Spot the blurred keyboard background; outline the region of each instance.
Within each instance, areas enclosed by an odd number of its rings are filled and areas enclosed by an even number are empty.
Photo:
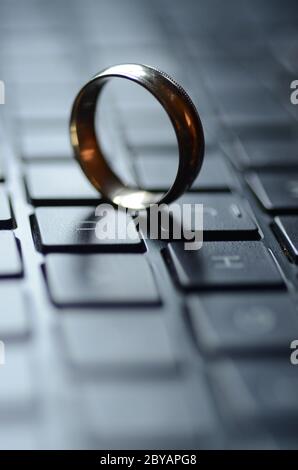
[[[290,342],[298,337],[297,287],[298,283],[298,107],[290,102],[290,83],[298,77],[298,9],[295,1],[195,1],[86,0],[82,1],[0,0],[0,78],[5,84],[5,104],[0,106],[0,340],[6,344],[6,365],[0,367],[0,445],[1,449],[162,448],[297,448],[298,396],[298,369],[290,364]],[[134,240],[99,241],[94,235],[95,207],[102,201],[74,161],[69,142],[68,123],[72,102],[80,87],[94,74],[113,63],[140,62],[161,68],[184,86],[197,106],[206,135],[206,155],[202,171],[191,189],[179,202],[204,203],[204,247],[198,252],[185,252],[180,241],[148,241],[136,230]],[[116,80],[107,88],[97,122],[116,170],[126,180],[154,190],[167,190],[177,169],[177,150],[174,132],[159,104],[141,88]]]

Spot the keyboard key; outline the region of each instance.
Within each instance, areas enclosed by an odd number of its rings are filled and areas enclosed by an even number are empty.
[[[235,89],[239,94],[239,84],[246,90],[258,90],[261,84],[258,80],[256,75],[245,69],[244,64],[234,58],[216,56],[216,58],[211,55],[208,59],[204,57],[204,65],[201,72],[203,75],[206,85],[210,92],[217,97],[218,94],[224,103],[225,101],[225,93]]]
[[[109,254],[92,255],[88,254],[80,255],[72,254],[52,254],[47,257],[46,270],[50,293],[54,303],[61,306],[67,305],[74,306],[80,305],[109,304],[121,305],[128,304],[154,304],[160,301],[153,273],[144,255],[119,254],[115,255]]]
[[[241,421],[246,423],[256,420],[266,422],[270,425],[276,425],[276,429],[280,432],[286,432],[292,426],[297,430],[298,408],[297,392],[298,382],[297,370],[290,362],[290,347],[289,356],[283,359],[276,360],[243,360],[234,362],[226,360],[216,362],[210,372],[213,379],[213,388],[222,412],[229,419],[235,422]]]
[[[176,146],[164,147],[163,149],[161,146],[157,146],[154,148],[148,148],[140,150],[134,151],[130,154],[134,159],[136,170],[140,170],[140,174],[144,174],[142,169],[143,165],[150,167],[150,162],[153,169],[153,172],[156,168],[156,163],[157,165],[156,156],[161,162],[162,160],[162,165],[168,165],[169,168],[176,168],[178,160],[178,147]],[[145,161],[148,160],[148,163]]]
[[[8,231],[0,231],[0,277],[18,277],[22,275],[22,265],[15,238],[13,233]]]
[[[288,113],[266,90],[259,87],[249,88],[241,87],[235,88],[234,86],[229,92],[226,88],[223,93],[217,95],[219,109],[225,124],[236,129],[242,126],[252,125],[256,126],[261,125],[276,125],[290,123],[290,116]]]
[[[73,158],[73,152],[71,147],[67,129],[63,132],[55,129],[54,130],[50,127],[39,131],[35,129],[34,133],[25,135],[23,136],[21,146],[21,155],[25,160],[36,159],[54,159]]]
[[[1,419],[8,418],[10,419],[15,418],[19,419],[25,412],[32,414],[32,406],[34,399],[33,384],[28,359],[25,354],[23,348],[21,350],[19,346],[5,344],[5,364],[0,366],[0,381],[1,385],[0,390],[0,415]]]
[[[60,162],[56,164],[43,162],[39,163],[37,163],[27,165],[26,176],[26,183],[29,200],[34,204],[39,205],[72,205],[93,204],[99,202],[100,195],[90,183],[76,162]]]
[[[159,380],[126,380],[113,382],[101,381],[101,383],[88,385],[85,388],[86,401],[90,415],[89,420],[96,441],[104,442],[106,446],[113,445],[122,448],[136,448],[180,448],[193,448],[204,439],[209,439],[215,421],[209,394],[204,380],[200,378],[200,383],[196,386],[191,385],[197,403],[191,403],[186,392],[187,383],[173,376],[173,378],[163,378]]]
[[[203,118],[203,123],[205,143],[205,154],[208,158],[214,151],[217,147],[219,143],[228,141],[232,138],[231,136],[231,132],[224,126],[222,122],[219,122],[219,119],[213,115],[212,117]],[[198,104],[200,111],[201,109],[200,103],[201,99],[199,96]]]
[[[278,237],[281,241],[290,254],[290,257],[298,264],[298,233],[297,229],[298,225],[298,217],[292,216],[282,216],[280,217],[276,217],[275,220],[274,228],[276,232]]]
[[[0,283],[0,297],[1,301],[0,324],[0,335],[2,341],[7,341],[24,338],[28,335],[30,330],[26,308],[25,299],[20,287],[17,283],[10,281],[4,283]]]
[[[220,289],[253,288],[262,289],[283,287],[283,282],[275,263],[269,252],[261,242],[205,242],[200,250],[192,251],[188,251],[184,250],[184,243],[174,242],[169,244],[165,252],[166,257],[175,278],[184,289]]]
[[[125,127],[124,131],[126,140],[129,147],[135,149],[147,147],[151,148],[162,147],[175,147],[177,141],[174,129],[168,117],[165,112],[163,114],[161,109],[155,110],[145,110],[141,112],[136,112],[128,114],[126,113],[123,123]]]
[[[272,134],[272,138],[267,140],[255,139],[251,137],[246,139],[242,137],[240,143],[239,141],[234,144],[227,153],[235,163],[241,166],[259,169],[281,168],[292,167],[294,168],[297,164],[297,155],[298,141],[291,139],[278,139]]]
[[[178,160],[166,157],[159,157],[155,154],[155,158],[140,157],[136,162],[136,169],[139,179],[140,186],[149,190],[166,190],[170,187],[174,180],[177,172],[178,164]],[[205,158],[202,169],[196,180],[194,182],[191,189],[197,191],[227,191],[234,186],[233,178],[229,169],[222,156],[218,155],[213,155],[209,158]]]
[[[252,190],[266,210],[273,213],[290,213],[298,211],[298,174],[294,172],[280,172],[277,174],[271,173],[257,174],[249,175],[247,179]]]
[[[33,218],[33,235],[39,250],[45,252],[61,252],[70,251],[74,252],[115,251],[144,251],[144,245],[139,236],[131,217],[123,211],[118,211],[110,210],[103,218],[96,216],[94,207],[38,207]],[[101,239],[96,232],[96,225],[100,220],[106,224],[112,224],[111,227],[116,227],[116,234],[111,233],[112,237]],[[129,234],[125,236],[126,228],[129,223]],[[120,234],[124,231],[124,239]],[[117,229],[119,226],[119,236]]]
[[[177,202],[180,204],[192,204],[192,214],[190,220],[187,221],[186,226],[191,228],[191,230],[195,230],[195,204],[203,204],[203,223],[204,231],[203,235],[205,241],[244,240],[254,240],[260,238],[257,226],[252,220],[240,202],[236,197],[229,194],[188,194],[181,197]]]
[[[276,353],[289,357],[289,345],[293,338],[293,331],[298,331],[298,317],[293,305],[286,294],[258,294],[250,295],[233,293],[233,295],[214,295],[192,296],[188,303],[191,322],[199,348],[207,353],[220,355],[227,354],[272,354]]]
[[[0,229],[11,229],[15,226],[13,218],[9,201],[8,197],[4,189],[3,185],[0,184]]]
[[[141,311],[139,309],[135,312],[120,309],[122,311],[106,310],[95,313],[86,311],[65,313],[61,318],[63,329],[63,340],[65,340],[69,358],[72,364],[86,372],[88,370],[92,372],[97,370],[109,373],[113,371],[119,372],[130,369],[140,372],[171,369],[175,368],[176,363],[162,312],[148,310]],[[78,348],[78,337],[80,346]]]

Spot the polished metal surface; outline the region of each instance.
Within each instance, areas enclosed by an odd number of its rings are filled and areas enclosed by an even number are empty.
[[[201,169],[204,153],[204,135],[202,125],[195,106],[183,88],[168,75],[152,67],[139,64],[124,64],[112,66],[104,70],[91,79],[79,92],[74,102],[71,116],[70,127],[71,142],[77,159],[88,179],[104,197],[115,204],[129,209],[138,210],[144,209],[155,203],[171,203],[185,192],[191,185]],[[107,81],[114,77],[128,79],[144,87],[158,100],[168,114],[176,134],[179,152],[179,163],[177,175],[173,184],[167,192],[163,194],[146,191],[140,188],[126,186],[112,170],[106,159],[95,130],[95,115],[98,97]]]

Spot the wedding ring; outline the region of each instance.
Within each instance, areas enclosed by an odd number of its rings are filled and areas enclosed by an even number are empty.
[[[197,176],[201,168],[204,155],[204,135],[202,125],[196,109],[189,96],[180,85],[167,74],[147,65],[135,64],[122,64],[109,67],[96,75],[81,89],[75,99],[72,110],[70,124],[70,130],[71,142],[77,159],[84,173],[97,190],[109,201],[117,205],[128,209],[139,210],[148,208],[152,204],[169,204],[182,195],[191,185]],[[114,77],[127,79],[144,87],[160,102],[170,119],[176,134],[179,153],[179,162],[177,175],[172,185],[166,193],[162,194],[125,185],[110,167],[101,147],[100,142],[95,130],[95,115],[98,98],[106,83]]]

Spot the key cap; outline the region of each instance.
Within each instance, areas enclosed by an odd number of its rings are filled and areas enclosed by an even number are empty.
[[[290,116],[286,110],[264,89],[260,87],[251,89],[249,88],[246,89],[240,86],[239,88],[233,88],[228,92],[226,89],[224,93],[217,94],[218,104],[224,123],[236,129],[241,126],[252,125],[256,126],[272,124],[274,125],[290,123]]]
[[[249,288],[263,289],[270,288],[279,288],[283,287],[283,282],[274,261],[269,252],[261,242],[205,242],[200,250],[193,251],[188,251],[184,250],[184,243],[175,242],[169,244],[165,251],[165,255],[175,278],[184,289],[233,289],[240,288],[244,289]]]
[[[278,237],[281,241],[290,254],[291,258],[298,264],[298,233],[297,229],[298,225],[298,217],[292,216],[282,216],[280,217],[276,217],[274,221],[275,223],[274,227]]]
[[[276,424],[278,432],[285,432],[292,426],[297,427],[298,409],[297,391],[298,383],[297,369],[290,362],[290,348],[289,357],[278,360],[261,360],[221,361],[216,362],[212,370],[213,386],[220,408],[227,418],[233,421],[251,422],[253,420],[262,420],[270,425]]]
[[[56,129],[52,129],[50,127],[41,130],[37,129],[32,135],[31,133],[23,136],[21,146],[21,157],[26,160],[35,159],[61,159],[65,158],[68,159],[73,157],[73,152],[71,148],[67,128],[63,132]]]
[[[176,138],[174,129],[169,119],[166,114],[161,112],[161,109],[156,111],[147,111],[131,114],[128,119],[123,120],[125,127],[124,131],[126,140],[129,147],[135,149],[150,147],[175,147],[177,139]]]
[[[293,338],[293,331],[298,331],[298,317],[293,305],[286,294],[258,294],[250,295],[233,293],[233,295],[194,296],[189,299],[188,304],[191,323],[194,331],[198,347],[209,354],[222,356],[224,354],[270,354],[279,354],[289,357],[289,345]]]
[[[1,301],[0,324],[0,335],[2,341],[7,341],[20,339],[24,339],[28,335],[30,330],[26,308],[25,299],[20,287],[17,283],[11,281],[3,283],[0,283],[0,297]]]
[[[185,392],[187,384],[174,376],[173,378],[152,381],[138,380],[111,382],[103,381],[97,384],[92,384],[85,387],[85,396],[90,416],[90,426],[97,441],[113,444],[120,448],[130,446],[142,448],[161,448],[193,448],[200,440],[210,437],[214,424],[214,415],[212,411],[212,406],[204,380],[200,377],[200,383],[192,390],[195,394],[196,403],[191,403]]]
[[[123,211],[109,210],[104,217],[96,216],[94,207],[40,207],[36,209],[33,219],[33,233],[38,249],[46,253],[51,252],[63,252],[70,251],[75,252],[116,251],[144,251],[144,245],[136,229],[131,217]],[[100,221],[105,224],[111,224],[111,228],[115,227],[116,233],[112,233],[109,238],[100,239],[96,231],[96,224]],[[106,234],[106,227],[102,227],[102,235]],[[126,228],[129,224],[129,233],[126,233]]]
[[[295,123],[291,122],[289,123],[269,123],[261,125],[252,124],[248,126],[244,126],[233,130],[233,136],[221,142],[221,146],[228,157],[229,157],[239,166],[249,166],[249,161],[245,151],[246,145],[251,146],[254,151],[258,152],[258,148],[253,147],[254,141],[258,147],[259,144],[266,149],[267,144],[276,142],[278,146],[286,142],[288,147],[292,142],[293,146],[297,139],[297,133]],[[280,158],[279,160],[279,166],[281,166],[283,161],[287,161]],[[276,160],[276,166],[278,163]]]
[[[146,130],[153,131],[160,129],[163,131],[166,130],[171,131],[173,139],[175,139],[175,132],[168,116],[158,104],[154,102],[149,108],[144,104],[143,112],[131,112],[125,115],[125,113],[121,113],[121,117],[123,122],[125,132],[135,129],[136,133],[141,132]],[[132,94],[131,99],[133,99],[133,95],[136,91],[134,86],[130,89]],[[154,146],[156,142],[152,141],[148,143]],[[149,105],[151,101],[150,94],[149,97]],[[174,144],[175,140],[172,141],[172,145]],[[142,96],[143,94],[143,90],[141,90]],[[116,90],[119,90],[118,86]]]
[[[113,370],[119,372],[130,369],[140,372],[148,371],[173,370],[176,364],[167,329],[161,312],[142,310],[135,311],[123,310],[119,311],[109,310],[101,311],[96,314],[85,311],[79,313],[75,312],[67,313],[61,318],[64,338],[69,358],[72,364],[86,372],[86,370],[93,371],[100,370],[109,373]],[[80,346],[78,348],[78,337]]]
[[[152,271],[144,255],[116,254],[118,255],[106,254],[94,255],[86,254],[82,255],[58,254],[52,254],[47,257],[46,268],[48,282],[52,299],[58,305],[72,305],[113,304],[117,305],[132,304],[147,304],[158,303],[160,299]]]
[[[213,157],[214,149],[216,149],[219,143],[228,141],[232,138],[230,130],[221,123],[218,118],[212,115],[205,118],[203,118],[203,123],[205,143],[205,155],[207,158],[212,155]],[[199,109],[201,109],[200,104],[200,96],[198,100]]]
[[[217,93],[224,101],[224,96],[222,97],[227,90],[238,88],[239,84],[246,89],[253,90],[257,89],[261,85],[257,78],[254,74],[248,72],[240,61],[232,58],[223,57],[225,58],[216,57],[216,59],[210,55],[210,58],[204,58],[204,63],[205,67],[202,67],[202,72],[206,85],[212,94]]]
[[[241,205],[240,201],[236,197],[229,194],[205,194],[203,193],[199,195],[195,194],[186,194],[176,201],[181,205],[181,210],[183,210],[183,204],[192,204],[192,213],[191,218],[187,220],[186,227],[191,227],[191,230],[195,230],[195,204],[203,204],[203,217],[204,241],[245,240],[253,240],[259,238],[258,228]]]
[[[170,187],[174,180],[176,175],[178,162],[171,158],[162,157],[158,158],[139,158],[136,163],[136,169],[140,186],[149,190],[166,190]],[[234,184],[232,176],[222,156],[213,154],[211,158],[205,158],[202,169],[198,177],[194,182],[191,189],[194,190],[209,191],[228,191]]]
[[[72,205],[93,204],[99,202],[100,196],[98,192],[91,185],[79,167],[75,162],[60,162],[56,164],[51,163],[41,162],[27,165],[26,178],[27,191],[31,202],[37,205]]]
[[[10,206],[8,197],[4,189],[3,185],[0,184],[0,229],[11,229],[15,226]]]
[[[231,159],[242,166],[260,169],[281,168],[290,167],[294,168],[297,164],[297,155],[298,141],[293,139],[278,139],[273,135],[271,139],[265,140],[250,137],[246,139],[242,137],[240,142],[233,147],[227,154],[231,156]]]
[[[27,119],[22,119],[19,124],[21,129],[20,148],[20,155],[25,161],[36,160],[50,160],[57,159],[57,160],[73,158],[74,156],[71,146],[69,136],[69,124],[68,120],[57,116],[57,112],[54,116],[41,119],[37,117],[27,117]],[[32,107],[28,107],[28,111],[32,113]],[[31,93],[34,95],[34,88]],[[64,90],[58,94],[63,94]],[[69,84],[67,87],[69,93]],[[44,84],[42,88],[46,88]]]
[[[32,406],[34,399],[33,386],[28,359],[26,353],[18,346],[5,344],[5,364],[0,366],[0,381],[1,385],[0,390],[0,415],[1,419],[7,418],[11,419],[15,418],[19,419],[25,412],[32,414]]]
[[[281,172],[277,174],[269,173],[261,173],[249,175],[247,178],[248,183],[260,202],[267,211],[274,213],[291,213],[298,210],[298,174],[295,172]]]
[[[16,241],[13,233],[8,231],[0,231],[0,277],[18,277],[22,275],[22,266],[19,254],[17,248]]]

